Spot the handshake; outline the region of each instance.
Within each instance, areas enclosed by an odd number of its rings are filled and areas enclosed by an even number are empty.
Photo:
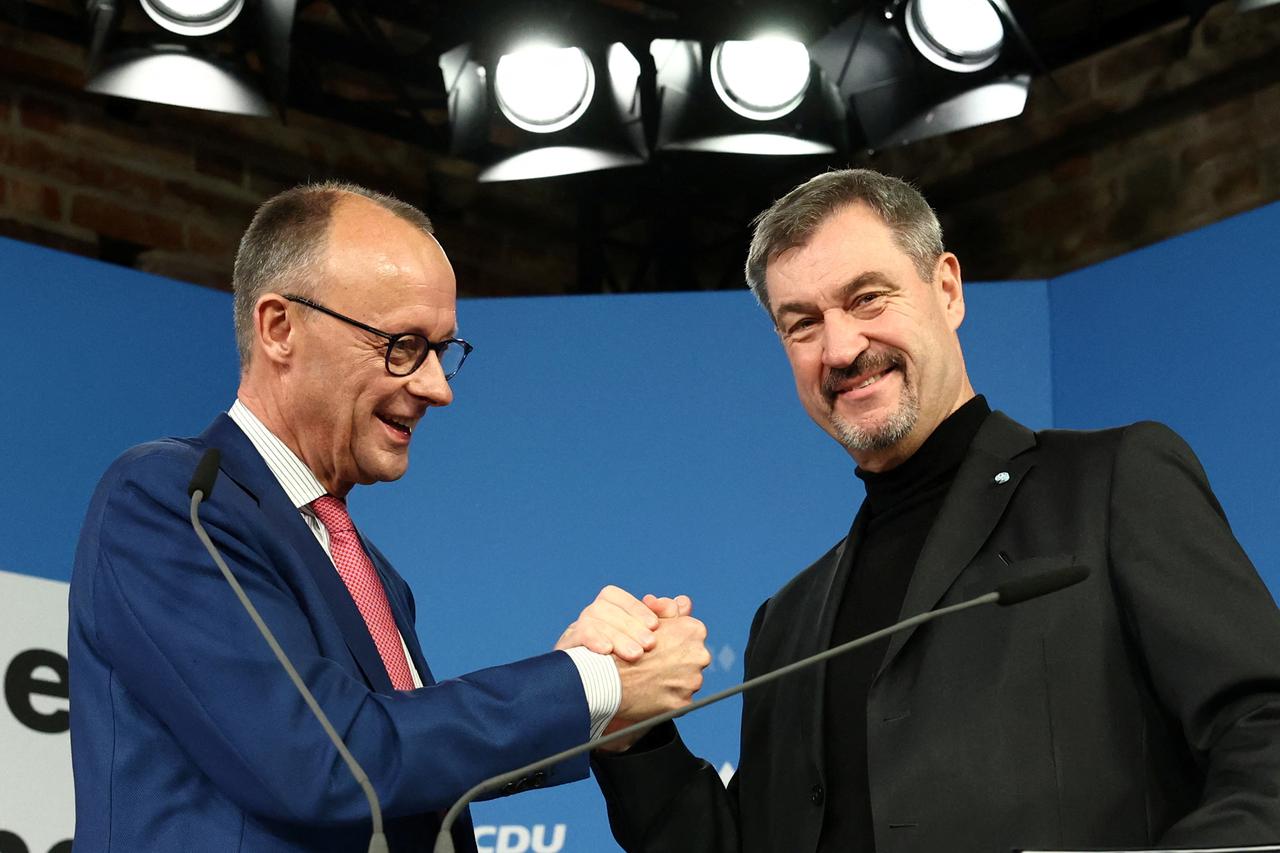
[[[692,604],[688,597],[662,598],[647,594],[642,601],[616,586],[607,586],[565,631],[555,645],[557,651],[580,646],[596,653],[613,655],[622,684],[621,704],[606,734],[656,715],[686,706],[702,685],[702,670],[710,664],[711,656],[705,645],[707,633],[704,624],[691,616]],[[624,740],[603,749],[622,750],[632,745],[633,740]]]

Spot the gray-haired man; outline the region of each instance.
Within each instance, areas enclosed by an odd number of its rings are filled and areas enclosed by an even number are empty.
[[[1094,568],[1086,583],[1013,609],[967,613],[908,632],[748,694],[744,699],[740,766],[726,790],[710,765],[690,755],[672,726],[654,730],[626,754],[595,759],[616,837],[627,851],[825,851],[995,851],[1011,849],[1236,845],[1280,841],[1280,625],[1273,600],[1235,540],[1193,453],[1171,430],[1150,422],[1100,432],[1032,431],[989,409],[970,385],[957,333],[965,312],[959,261],[943,247],[937,218],[919,193],[901,181],[866,170],[822,174],[793,190],[758,218],[747,267],[748,280],[776,326],[805,409],[853,457],[868,494],[846,538],[761,605],[752,625],[745,663],[748,678],[937,606],[951,604],[1033,569],[1038,558],[1081,562]]]

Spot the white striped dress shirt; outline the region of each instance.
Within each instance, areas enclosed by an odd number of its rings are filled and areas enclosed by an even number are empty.
[[[238,398],[228,412],[229,417],[238,425],[263,459],[327,555],[332,559],[328,532],[310,507],[311,502],[327,493],[314,474],[283,441],[273,434]],[[621,684],[617,669],[610,656],[594,653],[582,646],[565,650],[577,669],[582,682],[590,716],[591,736],[596,737],[604,730],[618,710],[621,700]],[[423,687],[422,682],[401,635],[401,641],[415,687]]]

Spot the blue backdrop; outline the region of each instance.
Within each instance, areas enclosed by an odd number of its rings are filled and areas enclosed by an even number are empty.
[[[718,690],[741,678],[741,654],[751,616],[759,602],[843,535],[862,496],[851,460],[806,418],[795,399],[790,372],[766,318],[745,292],[463,301],[461,331],[478,349],[456,382],[456,404],[430,414],[416,437],[410,473],[400,482],[355,491],[352,515],[413,585],[419,606],[419,633],[438,678],[542,652],[605,582],[637,592],[688,593],[709,628],[713,656],[705,690]],[[1280,473],[1280,451],[1260,438],[1277,412],[1275,317],[1280,298],[1259,246],[1280,224],[1278,205],[1060,279],[969,286],[963,339],[974,384],[993,404],[1033,427],[1102,425],[1152,416],[1172,424],[1198,449],[1242,540],[1275,591],[1280,537],[1271,521]],[[192,434],[232,401],[236,383],[230,296],[0,239],[7,280],[0,323],[0,353],[8,373],[0,434],[5,476],[0,481],[0,569],[67,580],[79,523],[98,474],[125,447],[161,434]],[[495,826],[565,826],[565,851],[611,850],[602,804],[592,782],[476,806],[477,823]],[[728,702],[682,724],[690,745],[716,765],[737,763],[737,705]]]

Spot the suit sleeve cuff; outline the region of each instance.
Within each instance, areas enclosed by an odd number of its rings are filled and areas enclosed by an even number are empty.
[[[582,646],[564,650],[574,663],[581,679],[588,707],[590,722],[590,735],[592,739],[599,737],[612,720],[620,706],[622,691],[620,677],[611,656],[595,653]]]

